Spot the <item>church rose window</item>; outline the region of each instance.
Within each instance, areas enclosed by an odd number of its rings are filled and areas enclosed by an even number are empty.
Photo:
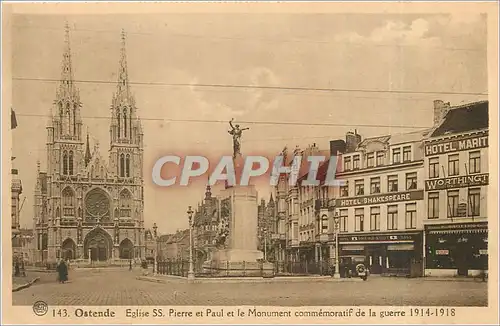
[[[103,217],[108,215],[109,210],[110,206],[110,202],[108,197],[106,193],[101,189],[94,189],[87,195],[86,200],[86,209],[88,214],[93,218],[100,219]]]

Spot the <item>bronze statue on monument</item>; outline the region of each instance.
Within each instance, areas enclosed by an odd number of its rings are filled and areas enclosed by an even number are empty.
[[[235,120],[234,119],[233,117],[229,122],[230,126],[232,129],[227,132],[231,135],[232,135],[233,139],[233,159],[236,158],[237,154],[241,155],[241,137],[244,130],[248,130],[251,128],[240,128],[239,124],[234,125],[231,123]]]

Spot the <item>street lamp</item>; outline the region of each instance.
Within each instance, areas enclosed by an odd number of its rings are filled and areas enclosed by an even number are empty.
[[[192,216],[194,212],[193,211],[191,206],[189,206],[187,213],[188,214],[189,224],[189,238],[190,244],[189,249],[189,263],[188,280],[192,280],[194,279],[193,262],[193,254],[192,243],[193,245],[192,238]]]
[[[339,240],[338,240],[340,225],[340,217],[337,211],[335,211],[334,216],[335,239],[336,247],[335,263],[335,267],[334,278],[340,278],[339,267],[339,252],[340,254],[339,245]]]
[[[157,227],[156,223],[154,223],[153,228],[153,239],[154,243],[153,247],[154,263],[153,269],[154,267],[153,274],[153,275],[157,275],[158,273],[157,250]]]

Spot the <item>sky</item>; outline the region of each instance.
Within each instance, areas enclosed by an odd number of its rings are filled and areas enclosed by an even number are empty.
[[[129,76],[144,131],[145,226],[158,225],[160,233],[171,233],[188,226],[186,213],[188,205],[196,206],[204,195],[206,177],[184,187],[161,188],[153,184],[151,174],[153,164],[159,157],[173,153],[216,156],[233,150],[227,121],[274,122],[326,123],[332,126],[303,126],[284,124],[240,123],[250,129],[243,135],[242,152],[267,155],[278,154],[285,145],[292,149],[297,145],[303,148],[312,143],[325,150],[330,140],[344,138],[346,132],[355,129],[364,137],[407,132],[431,126],[433,121],[433,100],[440,99],[453,105],[486,99],[487,88],[486,17],[472,14],[453,15],[377,14],[241,14],[34,15],[16,14],[12,22],[12,102],[18,116],[18,127],[12,131],[14,167],[18,169],[26,199],[21,215],[21,227],[32,227],[34,187],[36,183],[36,161],[40,159],[42,170],[46,167],[46,118],[32,115],[48,115],[56,93],[56,82],[36,79],[56,79],[60,77],[65,21],[69,23],[74,75],[83,105],[81,114],[93,145],[98,139],[102,156],[108,158],[109,130],[109,109],[117,78],[122,27],[127,34],[127,53]],[[259,197],[269,199],[270,188],[264,183],[258,183]],[[214,85],[266,86],[274,88],[208,87]],[[221,122],[188,122],[184,120],[213,120]]]

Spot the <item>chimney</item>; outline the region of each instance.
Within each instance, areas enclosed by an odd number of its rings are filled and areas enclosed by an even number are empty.
[[[347,153],[352,152],[354,152],[361,141],[361,135],[357,134],[357,130],[356,130],[353,132],[350,131],[346,133],[346,151]]]
[[[345,153],[346,149],[346,143],[344,140],[338,139],[340,140],[334,140],[330,141],[330,156],[336,156],[342,153]]]
[[[450,110],[451,109],[450,105],[450,101],[446,103],[441,100],[434,100],[434,125],[437,125],[446,115]]]

